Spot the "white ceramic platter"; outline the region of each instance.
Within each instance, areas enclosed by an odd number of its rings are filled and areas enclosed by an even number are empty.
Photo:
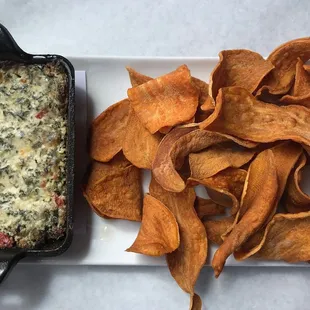
[[[112,104],[127,97],[127,89],[131,86],[125,66],[131,66],[141,73],[155,77],[171,71],[180,65],[187,64],[191,71],[192,75],[208,82],[210,72],[217,62],[217,58],[139,58],[99,57],[69,57],[76,70],[86,71],[87,92],[81,88],[77,88],[77,153],[76,157],[77,165],[77,182],[80,183],[88,162],[86,151],[86,139],[88,128],[87,121],[89,122]],[[166,265],[164,258],[154,258],[125,252],[135,239],[139,228],[139,223],[119,220],[106,220],[99,217],[89,209],[81,194],[78,184],[77,185],[75,208],[75,216],[74,239],[71,247],[66,253],[59,257],[40,260],[40,262],[47,264],[94,265],[125,265],[158,266]],[[282,262],[260,262],[251,260],[236,262],[232,257],[227,260],[227,265],[236,266],[292,266]],[[149,177],[145,174],[144,183],[144,188],[147,192]],[[38,262],[38,260],[29,259],[22,261],[28,263]],[[306,266],[306,263],[293,266]],[[203,196],[203,192],[199,190],[199,195]],[[310,182],[305,186],[310,189]],[[85,95],[87,99],[87,107],[86,109]],[[209,256],[212,257],[213,247]]]

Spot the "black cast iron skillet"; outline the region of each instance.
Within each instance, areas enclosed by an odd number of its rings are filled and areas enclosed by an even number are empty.
[[[0,23],[0,61],[11,61],[30,64],[45,64],[51,62],[58,61],[65,68],[68,79],[68,110],[67,133],[67,153],[68,157],[67,164],[67,218],[66,233],[63,239],[47,243],[35,249],[19,249],[21,248],[3,249],[0,250],[0,283],[1,283],[18,261],[27,256],[55,256],[60,254],[67,250],[71,243],[72,237],[72,229],[73,219],[72,214],[74,186],[74,141],[75,137],[74,133],[75,127],[74,120],[75,80],[74,69],[71,63],[64,57],[57,55],[32,55],[25,52],[19,47],[7,29]]]

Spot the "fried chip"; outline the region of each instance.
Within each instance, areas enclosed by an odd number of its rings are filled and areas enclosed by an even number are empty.
[[[259,99],[264,100],[272,95],[282,95],[287,93],[291,87],[293,83],[295,75],[296,64],[299,58],[304,62],[310,58],[310,37],[293,40],[288,42],[281,45],[272,52],[267,59],[267,60],[273,64],[275,68],[271,72],[262,83],[263,84],[262,88],[258,91],[257,95]]]
[[[292,105],[280,107],[272,104],[268,104],[258,101],[247,91],[240,87],[228,87],[220,90],[217,100],[215,111],[209,118],[200,124],[200,128],[227,134],[252,141],[261,142],[271,142],[279,140],[286,140],[290,139],[296,142],[303,143],[310,146],[310,110],[302,106],[296,106]]]
[[[152,164],[156,154],[160,141],[162,138],[161,134],[157,133],[153,134],[153,135],[143,126],[133,110],[131,108],[129,115],[127,125],[127,129],[124,137],[123,146],[123,152],[126,158],[134,165],[139,168],[150,169],[152,168]]]
[[[198,153],[193,153],[189,154],[189,161],[191,173],[191,177],[195,179],[204,179],[210,177],[223,170],[229,167],[239,168],[248,162],[252,159],[256,152],[255,150],[251,149],[246,149],[240,146],[237,146],[233,143],[229,142],[212,146],[205,150]]]
[[[167,254],[167,262],[171,274],[181,288],[186,292],[192,294],[194,293],[194,287],[201,269],[206,262],[207,254],[207,239],[205,229],[202,223],[196,214],[194,207],[195,197],[196,197],[194,189],[190,188],[186,188],[182,193],[173,193],[165,190],[152,178],[150,185],[150,194],[162,202],[174,215],[179,226],[180,236],[180,245],[178,249],[171,253]]]
[[[195,115],[198,104],[198,92],[196,87],[192,84],[190,72],[186,65],[182,65],[176,70],[170,73],[128,90],[128,97],[135,112],[141,122],[151,133],[155,133],[160,129],[167,126],[174,126],[182,123],[190,119]]]
[[[296,65],[296,72],[295,81],[290,95],[286,95],[281,98],[280,101],[282,103],[289,104],[302,105],[309,108],[310,106],[310,75],[305,69],[303,65],[303,63],[299,58],[298,61]]]
[[[129,76],[131,83],[132,87],[136,87],[145,83],[153,79],[153,78],[150,77],[142,74],[136,71],[132,68],[128,66],[126,68],[129,74]]]
[[[199,106],[203,105],[205,102],[209,97],[209,85],[205,82],[197,78],[193,77],[192,78],[192,82],[199,92]]]
[[[137,237],[131,247],[126,250],[127,251],[153,256],[160,256],[172,252],[178,248],[180,243],[179,228],[173,213],[163,204],[158,200],[150,195],[147,194],[144,198],[143,205],[143,213],[141,226]]]
[[[303,192],[300,186],[301,174],[302,170],[306,164],[307,160],[306,156],[303,152],[300,157],[297,164],[296,168],[290,176],[288,181],[285,205],[286,209],[291,213],[296,213],[308,211],[310,210],[310,196]]]
[[[215,216],[225,214],[226,210],[226,208],[213,202],[211,199],[207,199],[200,197],[197,196],[195,202],[195,209],[198,217],[201,219],[207,216]]]
[[[190,310],[201,310],[202,308],[202,302],[200,296],[198,294],[194,293],[195,294],[191,294],[190,299]]]
[[[154,160],[152,169],[155,179],[159,182],[162,187],[169,191],[180,192],[185,188],[185,183],[181,176],[178,173],[175,168],[179,169],[182,165],[184,159],[189,153],[196,152],[213,145],[224,142],[231,141],[235,142],[240,145],[247,147],[252,147],[257,145],[250,142],[241,140],[230,136],[198,129],[197,127],[188,125],[188,126],[179,127],[172,130],[169,134],[164,137],[159,146]]]
[[[88,182],[84,190],[84,195],[89,203],[90,205],[99,216],[112,218],[125,219],[135,221],[141,221],[141,197],[140,174],[139,169],[133,166],[125,159],[121,160],[119,155],[109,163],[93,162]]]
[[[223,268],[227,258],[264,225],[270,214],[274,212],[275,202],[277,198],[278,188],[277,172],[274,162],[274,156],[271,150],[267,150],[260,153],[255,159],[250,166],[242,195],[241,205],[235,220],[235,224],[230,234],[225,239],[216,252],[212,261],[212,265],[216,277],[219,276]]]
[[[90,148],[90,155],[92,159],[103,162],[107,162],[111,160],[117,153],[121,151],[124,137],[126,130],[127,122],[129,111],[130,105],[128,99],[125,99],[111,106],[103,112],[93,121],[91,129]]]
[[[239,204],[241,197],[247,173],[245,170],[241,169],[232,168],[228,168],[224,170],[211,177],[203,179],[195,179],[191,177],[187,180],[189,185],[195,185],[200,184],[206,186],[209,197],[216,203],[222,206],[229,207],[231,208],[231,214],[233,215],[237,213],[239,209]]]
[[[223,243],[222,235],[223,235],[230,229],[234,222],[234,217],[230,216],[232,217],[225,217],[220,219],[214,220],[205,220],[203,223],[205,227],[207,235],[208,240],[212,243],[219,245]]]
[[[237,50],[225,50],[219,53],[219,62],[212,72],[210,78],[210,94],[214,101],[220,88],[231,86],[240,86],[246,89],[251,93],[254,92],[264,77],[272,70],[274,66],[257,53],[249,50],[241,49]]]

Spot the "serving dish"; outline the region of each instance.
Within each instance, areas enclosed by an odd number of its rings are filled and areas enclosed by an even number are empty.
[[[67,151],[67,159],[66,176],[67,198],[66,229],[64,238],[46,243],[43,245],[33,249],[22,249],[18,248],[4,249],[0,250],[0,282],[5,278],[12,267],[22,258],[29,256],[54,256],[59,255],[68,249],[70,245],[72,237],[73,209],[74,177],[74,165],[75,129],[74,120],[75,74],[74,69],[71,63],[64,57],[57,55],[34,55],[24,52],[17,44],[6,28],[0,24],[0,61],[10,61],[27,64],[45,64],[57,61],[64,67],[68,81],[68,86],[67,129],[67,143],[66,147]]]

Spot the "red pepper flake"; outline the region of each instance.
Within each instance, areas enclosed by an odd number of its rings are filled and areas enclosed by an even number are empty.
[[[42,119],[47,113],[47,111],[43,109],[44,110],[42,110],[35,115],[36,118],[38,119]]]
[[[55,194],[54,197],[55,202],[58,207],[61,208],[64,206],[64,199],[61,197]]]
[[[21,83],[25,84],[26,82],[27,84],[27,80],[25,79],[21,79],[21,81],[20,79]]]
[[[12,248],[13,246],[13,242],[12,238],[10,238],[7,234],[0,232],[0,248]]]
[[[43,180],[40,185],[41,188],[45,188],[46,186],[46,180]]]

